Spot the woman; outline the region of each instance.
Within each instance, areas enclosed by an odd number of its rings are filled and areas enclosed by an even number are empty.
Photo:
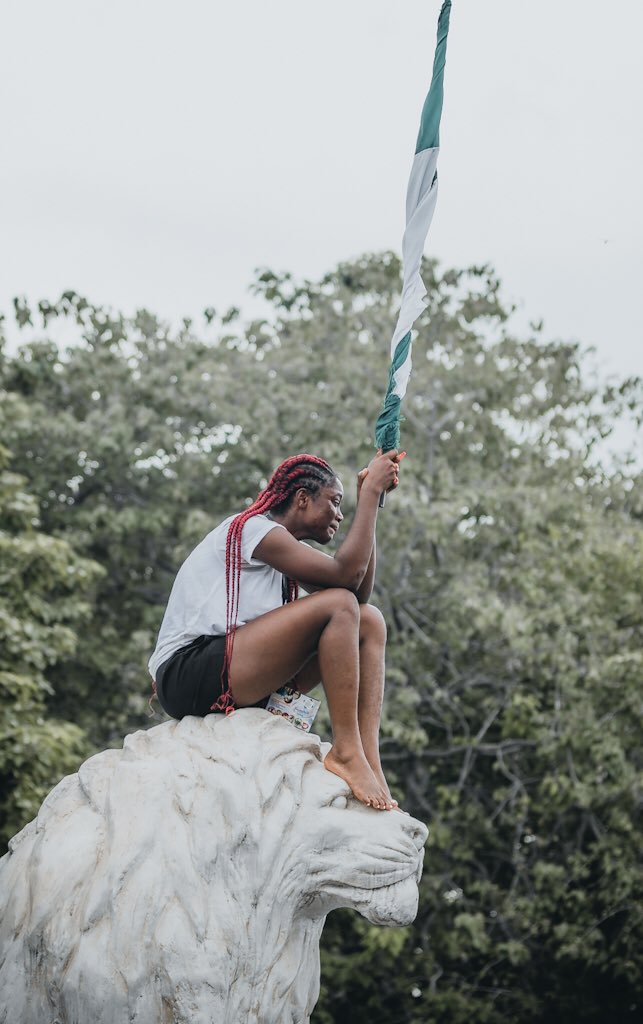
[[[369,604],[375,571],[375,530],[380,494],[397,486],[401,453],[379,453],[358,476],[356,515],[344,541],[332,557],[299,541],[331,542],[342,520],[342,484],[326,461],[309,455],[297,455],[282,463],[251,507],[212,530],[187,558],[176,577],[149,667],[161,705],[174,718],[263,704],[271,692],[290,682],[303,694],[322,681],[331,717],[333,744],[324,761],[326,768],[344,778],[359,801],[381,810],[395,807],[381,767],[379,752],[379,730],[384,683],[385,625],[381,613]],[[300,583],[309,594],[302,600],[294,600]]]

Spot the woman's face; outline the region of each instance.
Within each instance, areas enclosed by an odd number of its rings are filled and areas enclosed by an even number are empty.
[[[336,478],[329,485],[323,486],[317,494],[310,497],[306,511],[306,526],[309,531],[308,538],[322,544],[327,544],[332,540],[343,518],[343,514],[340,507],[343,496],[343,488],[340,480]]]

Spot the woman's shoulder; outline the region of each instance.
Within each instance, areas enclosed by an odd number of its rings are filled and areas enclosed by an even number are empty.
[[[241,544],[242,560],[248,564],[257,565],[264,565],[261,562],[253,557],[255,550],[267,534],[277,527],[281,529],[285,529],[282,524],[278,523],[267,515],[261,514],[250,518],[244,525]]]
[[[269,515],[261,513],[253,516],[246,520],[243,526],[243,533],[254,531],[260,532],[269,530],[276,526],[282,525],[273,520]],[[205,539],[221,533],[227,535],[230,526],[239,513],[227,517],[211,530]]]
[[[278,523],[265,514],[259,514],[251,517],[243,525],[241,544],[242,558],[248,562],[252,557],[254,550],[265,536],[276,527],[285,529],[282,524]],[[225,552],[229,527],[236,516],[232,515],[224,520],[204,538],[204,543],[213,548],[218,552]]]

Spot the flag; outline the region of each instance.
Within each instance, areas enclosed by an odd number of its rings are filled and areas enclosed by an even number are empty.
[[[400,447],[400,406],[406,391],[411,372],[412,325],[427,305],[426,292],[420,273],[421,263],[425,243],[435,210],[438,188],[437,166],[439,150],[439,132],[443,101],[443,83],[451,4],[451,0],[445,0],[439,16],[437,40],[431,85],[422,111],[420,128],[407,191],[406,206],[406,225],[403,241],[403,282],[401,306],[391,345],[391,362],[388,385],[381,413],[376,422],[375,435],[376,446],[384,451]]]

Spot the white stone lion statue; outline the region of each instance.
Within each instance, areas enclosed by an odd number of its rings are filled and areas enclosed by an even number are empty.
[[[243,709],[226,718],[218,715],[168,722],[125,739],[123,750],[108,750],[93,757],[51,791],[36,818],[11,841],[9,853],[0,861],[0,1022],[13,1024],[303,1024],[308,1020],[319,994],[319,940],[327,912],[350,906],[378,925],[406,925],[415,918],[426,831],[425,825],[399,811],[379,812],[358,803],[342,780],[323,768],[321,740],[260,709]]]

